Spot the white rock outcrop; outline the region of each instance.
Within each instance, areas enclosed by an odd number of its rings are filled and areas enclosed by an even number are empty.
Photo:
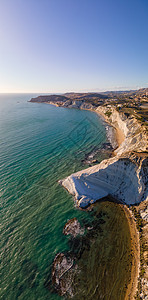
[[[96,110],[97,112],[102,114],[106,117],[105,113],[110,112],[111,114],[108,118],[108,120],[112,126],[113,126],[120,129],[124,134],[125,138],[122,144],[115,151],[117,155],[121,155],[126,152],[136,151],[139,152],[143,152],[147,150],[148,150],[148,142],[147,135],[145,131],[133,116],[129,116],[128,118],[125,114],[117,112],[114,107],[109,108],[100,106]]]
[[[64,102],[62,101],[55,102],[51,101],[47,103],[50,104],[58,106],[71,108],[82,109],[88,109],[93,110],[94,108],[94,106],[93,105],[82,100],[68,100]]]
[[[95,202],[100,199],[108,195],[111,195],[120,201],[127,204],[135,204],[140,202],[148,197],[148,188],[147,184],[148,176],[148,159],[140,159],[139,163],[129,158],[119,158],[115,157],[110,159],[102,161],[100,164],[89,168],[71,175],[61,182],[64,187],[74,196],[77,205],[82,208],[86,207],[90,204]]]
[[[111,195],[123,203],[128,204],[136,204],[148,198],[148,160],[147,155],[140,155],[142,151],[147,151],[147,136],[145,132],[138,123],[137,120],[132,117],[128,118],[123,114],[120,115],[114,108],[111,108],[111,114],[108,119],[111,125],[117,127],[124,132],[125,139],[118,149],[116,149],[117,156],[103,161],[99,164],[71,175],[60,182],[75,198],[76,203],[79,207],[84,208],[102,198]],[[96,110],[102,113],[106,112],[108,108],[104,107],[100,107]],[[132,150],[136,154],[131,154]]]

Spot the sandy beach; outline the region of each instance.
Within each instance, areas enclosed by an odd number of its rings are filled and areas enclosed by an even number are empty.
[[[131,272],[131,279],[127,288],[126,297],[125,295],[125,300],[130,300],[135,299],[135,295],[137,290],[138,280],[140,265],[140,246],[139,237],[139,233],[137,229],[136,224],[131,212],[128,207],[124,205],[122,207],[124,211],[129,225],[131,237],[131,240],[133,255],[132,267]]]
[[[136,226],[136,223],[132,214],[129,209],[126,205],[121,205],[121,206],[125,213],[130,230],[132,247],[133,253],[133,259],[131,273],[131,279],[127,288],[126,297],[125,295],[125,300],[134,300],[137,289],[139,272],[140,266],[140,250],[139,233]],[[121,131],[118,127],[114,127],[115,129],[116,136],[115,136],[118,146],[119,147],[125,139],[125,136],[122,130]],[[105,115],[102,113],[97,112],[97,114],[104,118],[105,122],[112,126]],[[113,152],[114,155],[117,155],[115,154],[117,153]]]
[[[116,132],[116,139],[118,144],[118,148],[120,146],[125,139],[124,133],[118,128],[117,127],[115,128]]]
[[[121,206],[125,213],[130,230],[133,258],[131,272],[131,279],[128,286],[127,285],[127,290],[125,298],[125,300],[134,300],[137,289],[139,272],[140,264],[140,250],[139,233],[136,226],[136,223],[132,214],[128,207],[125,205],[118,204],[121,205]],[[95,112],[104,119],[106,123],[113,127],[115,130],[115,138],[119,147],[123,142],[125,140],[125,136],[122,130],[121,130],[117,127],[113,126],[108,120],[108,119],[105,114],[104,114],[100,112],[92,110]],[[116,153],[117,152],[113,151],[113,155],[116,155]]]
[[[133,251],[133,259],[131,273],[131,279],[127,288],[126,297],[125,295],[125,300],[134,300],[137,289],[139,272],[140,266],[140,250],[139,233],[136,226],[136,223],[133,216],[129,209],[126,205],[121,205],[123,210],[124,210],[130,230],[132,247]],[[120,146],[125,139],[125,136],[122,130],[121,131],[118,127],[114,127],[115,129],[116,136],[116,140],[118,144],[118,148]],[[102,113],[97,112],[98,115],[100,115],[104,118],[105,122],[109,123],[112,126],[108,121],[106,116]],[[115,154],[117,153],[113,152],[114,155],[117,155]]]
[[[103,113],[99,111],[94,111],[105,120],[105,122],[114,128],[116,133],[115,136],[116,142],[117,140],[118,147],[120,146],[125,139],[125,136],[122,130],[121,130],[117,127],[113,126],[109,121],[106,115]]]

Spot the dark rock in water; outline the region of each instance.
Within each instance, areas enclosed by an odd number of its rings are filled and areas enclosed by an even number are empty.
[[[127,222],[121,207],[105,198],[104,201],[96,203],[93,207],[91,214],[93,218],[89,219],[85,219],[81,221],[85,230],[85,234],[83,235],[77,234],[81,228],[79,223],[76,218],[69,220],[64,229],[65,234],[70,234],[70,238],[68,239],[69,251],[65,253],[60,253],[55,257],[52,268],[52,287],[55,289],[50,292],[54,293],[55,291],[66,299],[72,298],[76,300],[87,299],[91,299],[95,300],[102,299],[119,299],[119,291],[122,286],[122,293],[120,299],[125,299],[125,295],[126,291],[124,287],[130,282],[131,265],[132,261],[131,249],[131,240],[130,231]],[[74,227],[71,233],[71,223],[76,224],[76,232],[73,233]],[[121,261],[121,254],[125,248],[125,251]],[[48,281],[48,289],[51,283]],[[114,281],[112,285],[112,277]],[[121,276],[122,273],[124,277]]]
[[[81,226],[79,222],[75,217],[67,222],[64,227],[63,232],[66,235],[70,235],[69,244],[70,251],[66,253],[58,253],[55,258],[52,267],[52,287],[60,296],[64,296],[66,298],[70,298],[74,297],[77,293],[77,286],[74,284],[77,280],[78,276],[81,272],[81,269],[79,265],[79,261],[84,253],[89,253],[91,246],[94,242],[97,235],[100,234],[101,229],[100,227],[102,214],[100,213],[94,221],[90,222],[84,222],[84,227]],[[78,262],[76,265],[76,261]],[[47,283],[50,284],[50,282]]]
[[[53,263],[52,270],[52,285],[56,291],[57,291],[60,296],[64,296],[69,298],[73,297],[75,293],[74,288],[75,290],[74,280],[77,269],[78,268],[74,261],[79,258],[80,258],[84,250],[84,248],[82,240],[82,236],[84,233],[84,228],[82,228],[79,222],[76,218],[73,218],[66,223],[64,227],[63,232],[65,235],[71,235],[70,241],[69,239],[71,251],[65,254],[66,253],[58,253],[55,258]]]
[[[102,145],[102,149],[107,150],[113,150],[113,149],[112,145],[108,142],[109,143],[103,143]]]
[[[88,153],[86,153],[84,157],[81,161],[84,166],[86,164],[89,165],[90,167],[97,163],[100,163],[100,161],[109,157],[111,156],[112,152],[114,149],[111,144],[110,142],[106,142],[99,146],[101,147],[93,147],[91,151]],[[99,159],[101,158],[101,160]]]
[[[98,161],[95,157],[100,151],[100,147],[92,147],[92,149],[89,153],[85,153],[85,157],[81,162],[84,164],[89,164],[98,163]]]
[[[61,253],[60,253],[56,255],[56,256],[53,263],[52,274],[52,283],[54,286],[57,292],[62,296],[73,297],[74,293],[74,288],[72,285],[76,269],[77,269],[77,265],[74,264],[74,259],[68,255]]]
[[[73,235],[71,236],[76,237],[78,235],[82,235],[84,234],[84,230],[85,229],[81,228],[81,226],[79,222],[76,218],[74,218],[70,220],[65,224],[63,231],[64,234],[67,235]]]

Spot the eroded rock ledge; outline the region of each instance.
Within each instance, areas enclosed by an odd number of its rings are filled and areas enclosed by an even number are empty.
[[[146,150],[148,154],[148,137],[146,132],[146,128],[141,126],[141,125],[134,116],[130,115],[128,116],[124,113],[119,113],[114,107],[110,106],[109,107],[105,106],[100,106],[96,109],[96,113],[97,112],[104,116],[107,121],[113,126],[116,128],[120,129],[123,133],[125,138],[124,140],[119,147],[115,151],[118,156],[122,155],[124,153],[129,153],[133,151],[138,152],[146,152]]]
[[[62,184],[75,198],[76,203],[79,207],[84,208],[102,198],[108,196],[106,195],[111,195],[116,198],[123,203],[128,204],[135,204],[139,203],[144,200],[148,197],[148,158],[140,157],[135,156],[137,155],[129,155],[129,157],[122,157],[118,158],[116,157],[103,161],[99,164],[84,170],[71,175],[61,182]]]
[[[147,155],[148,145],[146,130],[140,126],[136,119],[131,116],[127,117],[123,114],[119,114],[114,108],[110,107],[109,110],[110,113],[108,119],[105,113],[109,111],[107,107],[100,107],[95,110],[99,113],[104,114],[110,124],[118,128],[124,132],[125,138],[122,144],[115,150],[117,156],[103,161],[99,164],[71,175],[65,179],[59,182],[75,197],[75,202],[79,207],[84,208],[102,198],[111,195],[121,202],[129,205],[132,204],[137,204],[148,198],[148,153]]]

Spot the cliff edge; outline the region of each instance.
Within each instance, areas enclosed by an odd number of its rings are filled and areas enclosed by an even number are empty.
[[[122,203],[130,205],[133,204],[137,204],[144,200],[148,199],[148,154],[147,156],[148,144],[147,135],[145,129],[141,127],[135,118],[131,116],[127,118],[125,115],[118,112],[112,107],[110,107],[109,111],[107,107],[99,107],[95,110],[102,115],[103,114],[108,122],[113,126],[123,131],[125,138],[119,147],[115,150],[116,156],[112,158],[103,161],[99,164],[71,175],[60,182],[75,198],[76,203],[79,207],[83,208],[110,194]]]

